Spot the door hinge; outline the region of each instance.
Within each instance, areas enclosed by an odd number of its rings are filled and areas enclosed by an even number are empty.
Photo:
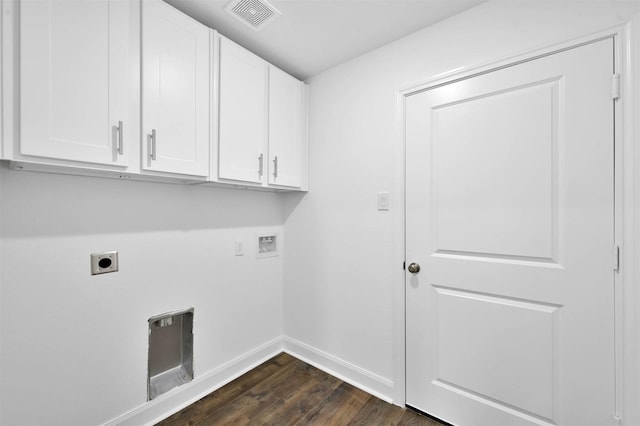
[[[620,249],[618,245],[614,245],[613,250],[613,267],[614,271],[618,272],[620,267]]]
[[[613,74],[612,77],[612,99],[617,101],[620,97],[621,87],[620,78],[620,74]]]

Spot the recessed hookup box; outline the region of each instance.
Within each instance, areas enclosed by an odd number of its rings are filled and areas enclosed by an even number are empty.
[[[193,380],[193,324],[194,308],[184,310],[166,313],[149,318],[148,322],[149,330],[148,367],[148,400],[152,400],[176,387]]]

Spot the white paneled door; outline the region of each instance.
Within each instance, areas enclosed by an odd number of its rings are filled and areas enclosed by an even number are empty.
[[[417,93],[406,98],[407,190],[406,360],[407,404],[458,426],[517,425],[595,426],[612,424],[614,411],[614,268],[612,258],[614,239],[614,104],[612,97],[613,39],[606,39]]]

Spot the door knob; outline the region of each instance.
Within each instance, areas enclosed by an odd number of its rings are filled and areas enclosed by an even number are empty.
[[[420,272],[420,265],[417,263],[413,262],[408,265],[408,271],[411,273],[415,273],[413,274]]]

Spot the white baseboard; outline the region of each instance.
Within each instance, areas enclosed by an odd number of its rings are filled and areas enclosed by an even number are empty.
[[[393,382],[300,341],[285,336],[276,338],[222,365],[216,369],[151,401],[146,403],[131,411],[108,422],[103,426],[137,426],[144,425],[151,426],[177,412],[223,386],[283,351],[352,385],[376,397],[393,404]]]
[[[289,337],[284,336],[284,352],[289,354],[309,364],[326,372],[331,375],[389,403],[393,403],[394,386],[392,381],[375,374],[325,352],[321,350]]]
[[[186,384],[174,389],[107,423],[103,426],[134,426],[147,425],[151,426],[177,412],[223,386],[283,351],[283,337],[278,337],[222,365],[216,369]]]

